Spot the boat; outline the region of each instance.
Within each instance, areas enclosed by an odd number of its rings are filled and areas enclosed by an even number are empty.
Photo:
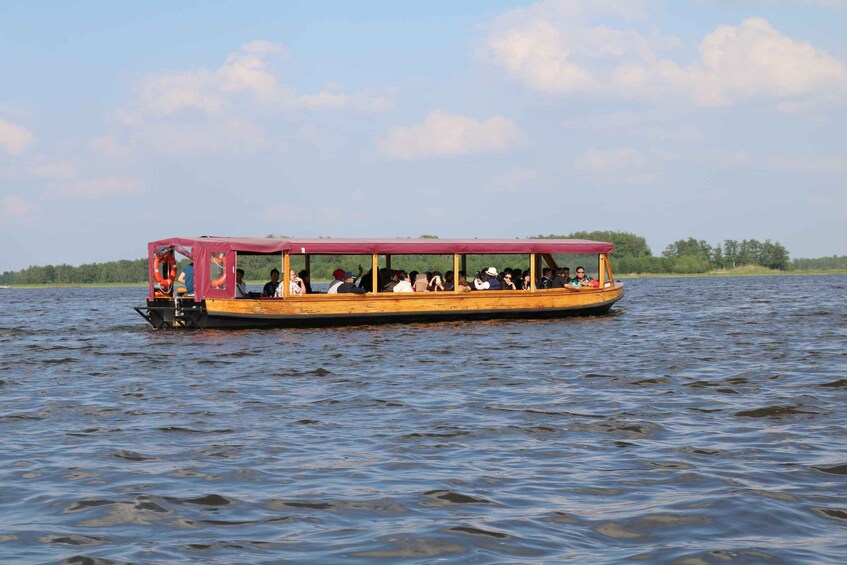
[[[623,283],[614,279],[609,255],[613,250],[613,243],[573,239],[445,239],[431,238],[385,239],[299,238],[285,237],[251,238],[203,236],[190,238],[176,237],[148,243],[149,291],[146,305],[134,309],[155,328],[212,328],[317,327],[371,324],[514,318],[528,319],[606,314],[624,294]],[[251,292],[248,297],[236,298],[236,270],[240,260],[246,264],[254,256],[262,256],[286,275],[295,266],[303,266],[308,273],[314,263],[332,261],[340,266],[362,260],[374,274],[382,269],[422,267],[403,263],[426,256],[446,262],[456,274],[483,261],[496,262],[500,255],[504,261],[520,260],[529,269],[531,285],[527,290],[486,290],[431,292],[381,292],[377,276],[371,276],[365,294],[291,293],[287,276],[282,276],[281,297],[266,297]],[[591,287],[537,288],[544,267],[557,268],[564,255],[567,260],[583,260],[596,275]],[[194,286],[192,294],[177,285],[177,267],[189,261],[193,262]]]

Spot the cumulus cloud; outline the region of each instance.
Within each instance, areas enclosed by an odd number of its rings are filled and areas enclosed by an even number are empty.
[[[148,188],[144,181],[129,177],[102,177],[67,183],[59,186],[55,191],[60,195],[71,198],[90,199],[97,199],[115,196],[135,196],[147,192]]]
[[[763,18],[750,18],[736,26],[721,25],[704,38],[700,46],[700,60],[686,68],[668,60],[661,60],[652,65],[623,67],[616,70],[612,79],[619,87],[648,96],[656,96],[656,84],[688,96],[698,106],[725,106],[751,99],[774,99],[778,100],[814,97],[837,92],[847,92],[847,66],[824,51],[817,49],[808,42],[800,42],[778,32]]]
[[[258,40],[244,45],[237,51],[228,55],[221,66],[211,69],[191,69],[184,72],[150,74],[139,81],[137,102],[112,114],[117,121],[131,132],[120,140],[113,136],[106,136],[91,142],[97,150],[113,158],[127,158],[139,146],[162,153],[178,154],[196,152],[253,151],[272,146],[272,138],[264,131],[264,124],[281,116],[299,115],[309,112],[348,110],[381,111],[391,106],[390,91],[347,93],[342,85],[330,82],[317,92],[305,93],[286,83],[274,68],[275,64],[289,55],[281,44]]]
[[[34,137],[26,128],[2,119],[0,119],[0,148],[13,155],[18,155],[23,153],[31,147],[35,141]]]
[[[621,5],[613,2],[597,4],[575,0],[548,0],[527,8],[508,12],[491,24],[485,47],[495,65],[534,90],[551,93],[593,92],[628,98],[663,99],[676,96],[702,107],[731,105],[749,100],[768,99],[791,109],[798,109],[798,100],[834,98],[847,92],[847,67],[843,62],[808,42],[794,39],[781,33],[763,18],[749,18],[736,25],[719,25],[701,40],[698,59],[684,65],[659,53],[679,46],[675,38],[646,35],[634,29],[614,29],[605,22],[634,15],[615,10]]]
[[[348,108],[352,106],[379,108],[386,105],[385,95],[381,94],[372,100],[367,96],[353,96],[344,92],[341,85],[331,83],[322,90],[312,93],[301,93],[295,88],[282,82],[275,73],[272,64],[273,60],[287,57],[287,52],[282,45],[260,40],[243,45],[239,51],[228,55],[223,65],[214,70],[200,69],[179,73],[166,73],[150,75],[141,80],[139,87],[139,103],[136,109],[119,111],[119,119],[129,124],[136,124],[146,116],[158,117],[179,115],[191,110],[207,116],[218,116],[243,106],[240,96],[246,96],[249,103],[261,105],[266,111],[275,110],[279,111],[300,109],[317,110],[334,110]]]
[[[513,122],[501,116],[496,116],[480,121],[465,116],[445,113],[440,110],[435,110],[430,113],[422,124],[411,126],[396,126],[390,129],[387,137],[379,142],[378,147],[381,154],[392,158],[407,159],[440,156],[448,156],[485,153],[502,153],[526,143],[526,136]]]
[[[2,204],[0,204],[0,218],[7,220],[15,220],[24,219],[36,211],[36,207],[31,203],[17,196],[10,196],[3,199]]]

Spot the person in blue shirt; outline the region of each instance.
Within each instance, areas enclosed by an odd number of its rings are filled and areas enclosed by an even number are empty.
[[[179,282],[185,285],[187,294],[194,294],[194,269],[193,262],[190,262],[183,270],[178,279]]]

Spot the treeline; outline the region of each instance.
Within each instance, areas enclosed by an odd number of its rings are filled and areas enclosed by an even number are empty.
[[[809,259],[796,259],[792,260],[791,265],[792,269],[803,270],[847,270],[847,256],[834,256],[828,257]]]
[[[615,273],[696,274],[717,270],[751,266],[783,271],[798,270],[847,270],[847,256],[836,256],[813,259],[790,259],[788,251],[781,244],[767,240],[727,240],[715,245],[693,238],[673,242],[658,256],[654,256],[644,237],[627,232],[607,231],[581,231],[560,235],[536,235],[537,238],[573,238],[612,242],[615,246],[613,257],[613,265]],[[146,258],[73,266],[65,264],[29,267],[17,272],[6,271],[0,275],[0,284],[64,284],[143,283],[148,281],[148,263]],[[355,272],[360,264],[366,272],[370,267],[371,256],[327,256],[317,255],[311,257],[310,268],[312,280],[331,280],[334,269],[341,268]],[[418,271],[437,270],[443,272],[452,269],[452,256],[405,255],[392,257],[392,267]],[[529,267],[527,257],[520,255],[479,256],[468,256],[467,270],[469,275],[491,266],[501,269],[507,267],[525,269]],[[271,268],[280,268],[280,256],[240,256],[238,265],[245,270],[245,279],[252,281],[266,281]],[[578,264],[584,264],[590,271],[595,269],[596,258],[585,256],[568,256],[563,263],[573,268]],[[305,259],[301,256],[292,256],[292,267],[299,271],[305,267]],[[188,261],[184,259],[177,265],[181,270]]]
[[[69,284],[142,283],[148,281],[148,262],[145,258],[136,260],[122,260],[110,262],[85,264],[78,266],[72,266],[67,264],[40,266],[31,266],[17,272],[6,271],[0,275],[0,284]]]
[[[785,271],[796,268],[790,261],[788,251],[780,244],[767,239],[763,242],[754,239],[738,241],[734,240],[725,240],[722,244],[711,245],[705,241],[692,238],[675,241],[666,248],[660,256],[654,256],[646,241],[643,237],[631,233],[610,231],[584,231],[563,235],[535,236],[553,238],[563,237],[607,241],[611,241],[615,245],[613,265],[616,273],[691,274],[705,273],[716,270],[733,269],[744,266],[752,266]]]

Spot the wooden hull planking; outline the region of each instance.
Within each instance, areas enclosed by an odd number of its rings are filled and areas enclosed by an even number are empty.
[[[386,293],[361,295],[351,294],[294,296],[283,299],[250,299],[206,298],[203,303],[188,303],[179,316],[173,317],[173,302],[153,301],[148,304],[149,320],[154,327],[236,328],[275,327],[320,327],[388,323],[395,323],[504,318],[545,318],[584,315],[595,315],[607,313],[613,304],[622,298],[624,293],[623,285],[619,282],[612,288],[553,289],[530,292],[522,291],[479,291],[464,293]]]

